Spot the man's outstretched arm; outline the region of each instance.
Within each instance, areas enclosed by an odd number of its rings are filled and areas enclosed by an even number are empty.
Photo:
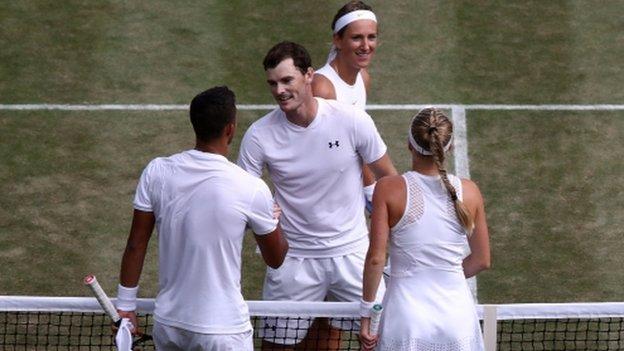
[[[120,285],[118,293],[118,297],[117,308],[121,317],[130,319],[135,328],[133,332],[137,333],[137,321],[133,306],[136,302],[136,295],[138,288],[138,284],[142,270],[149,241],[155,225],[155,218],[153,212],[147,212],[135,209],[130,232],[126,247],[122,259],[120,275]]]

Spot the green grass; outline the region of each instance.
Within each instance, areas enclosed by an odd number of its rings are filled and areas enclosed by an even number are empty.
[[[132,214],[132,200],[137,181],[144,166],[154,157],[192,148],[193,133],[186,112],[143,113],[139,112],[70,112],[25,112],[7,116],[0,112],[0,157],[7,166],[0,171],[0,189],[4,195],[0,201],[0,258],[7,273],[0,276],[1,294],[16,294],[84,295],[88,292],[80,287],[80,278],[91,272],[96,273],[105,286],[114,288]],[[146,296],[154,296],[157,286],[156,234],[154,235],[142,279],[143,290]],[[254,113],[239,113],[239,126],[244,129],[258,116]],[[237,151],[239,141],[238,137],[233,146]],[[234,160],[238,152],[232,152],[230,156]]]
[[[330,42],[329,23],[342,1],[303,2],[193,1],[182,4],[165,1],[103,1],[99,2],[26,0],[0,4],[0,103],[188,103],[197,92],[214,85],[226,84],[236,91],[239,103],[272,103],[260,62],[268,49],[279,40],[294,40],[308,47],[316,66],[323,64]],[[623,112],[505,112],[467,111],[471,173],[485,194],[491,233],[493,268],[478,278],[481,302],[623,301],[621,260],[624,199],[621,190],[624,129]],[[192,147],[193,136],[185,112],[113,112],[9,111],[0,111],[0,267],[0,294],[57,295],[88,295],[79,282],[84,274],[95,272],[109,292],[113,292],[130,222],[132,196],[140,172],[150,159]],[[558,1],[400,1],[370,1],[380,20],[380,44],[371,72],[374,80],[370,103],[624,103],[622,59],[624,52],[623,1]],[[398,169],[405,170],[411,165],[406,151],[405,130],[413,111],[373,111],[373,115]],[[249,235],[246,242],[243,288],[247,298],[259,298],[264,267]],[[155,295],[157,266],[155,234],[141,282],[143,296]],[[243,131],[265,111],[240,112],[238,136],[229,157],[235,160]]]
[[[624,172],[624,120],[621,113],[587,112],[567,113],[470,112],[470,149],[472,176],[478,181],[486,199],[490,225],[494,269],[480,277],[483,301],[502,303],[506,300],[516,301],[547,302],[623,300],[624,296],[621,285],[624,274],[619,267],[622,263],[620,254],[624,248],[621,239],[624,218],[621,211],[624,201],[618,180]]]

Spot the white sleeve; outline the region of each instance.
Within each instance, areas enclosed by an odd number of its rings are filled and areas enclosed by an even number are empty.
[[[147,212],[153,212],[153,206],[150,195],[150,188],[153,175],[154,164],[154,160],[148,164],[143,171],[136,189],[133,205],[135,209]]]
[[[258,187],[254,194],[248,216],[248,225],[256,235],[265,235],[271,233],[277,228],[278,220],[273,217],[273,206],[274,200],[268,187],[262,180],[258,179]]]
[[[380,135],[370,115],[366,112],[355,109],[353,110],[357,110],[354,120],[355,126],[355,139],[356,143],[355,146],[358,153],[365,163],[369,164],[378,160],[386,153],[387,147]]]
[[[263,152],[260,144],[255,135],[253,125],[251,126],[244,135],[241,144],[237,164],[239,166],[250,174],[256,177],[261,177],[264,163]]]

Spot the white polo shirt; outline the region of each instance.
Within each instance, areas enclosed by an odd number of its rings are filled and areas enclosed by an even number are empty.
[[[262,180],[251,176],[221,155],[190,150],[164,158],[156,158],[145,168],[139,182],[134,201],[134,209],[154,213],[159,237],[159,291],[155,305],[155,318],[160,323],[200,333],[238,333],[251,330],[248,309],[241,293],[241,249],[246,226],[261,235],[274,231],[277,225],[272,213],[273,200],[269,188]]]
[[[387,148],[380,136],[371,117],[363,110],[332,100],[318,99],[318,113],[308,127],[302,127],[289,122],[282,110],[276,109],[252,124],[242,140],[238,162],[241,167],[259,178],[265,165],[275,188],[275,199],[282,209],[280,221],[284,233],[289,242],[289,256],[302,257],[335,257],[357,252],[365,252],[368,246],[368,231],[365,219],[360,156],[367,164],[377,160],[385,154]]]

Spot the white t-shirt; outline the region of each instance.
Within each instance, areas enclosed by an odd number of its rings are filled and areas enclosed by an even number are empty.
[[[280,221],[284,233],[289,242],[289,255],[299,257],[336,257],[355,252],[365,251],[368,245],[368,231],[365,219],[360,156],[367,164],[379,160],[386,152],[386,146],[378,132],[372,119],[365,111],[336,101],[317,98],[318,104],[317,114],[309,126],[303,127],[290,123],[281,109],[276,109],[252,124],[245,134],[240,149],[238,164],[254,176],[260,177],[265,165],[275,188],[275,199],[282,209]]]
[[[273,201],[269,188],[262,180],[251,176],[221,155],[189,150],[164,158],[157,158],[151,161],[143,172],[138,185],[134,201],[134,209],[154,213],[159,237],[159,291],[155,305],[155,318],[160,323],[200,333],[238,333],[251,330],[248,309],[241,293],[241,252],[244,233],[247,225],[258,235],[267,234],[275,230],[277,223],[272,214]]]
[[[356,106],[362,109],[365,109],[367,97],[366,89],[361,72],[358,72],[354,85],[350,85],[343,80],[328,62],[326,65],[315,71],[315,74],[319,74],[325,76],[333,85],[336,95],[336,100],[351,105]]]

